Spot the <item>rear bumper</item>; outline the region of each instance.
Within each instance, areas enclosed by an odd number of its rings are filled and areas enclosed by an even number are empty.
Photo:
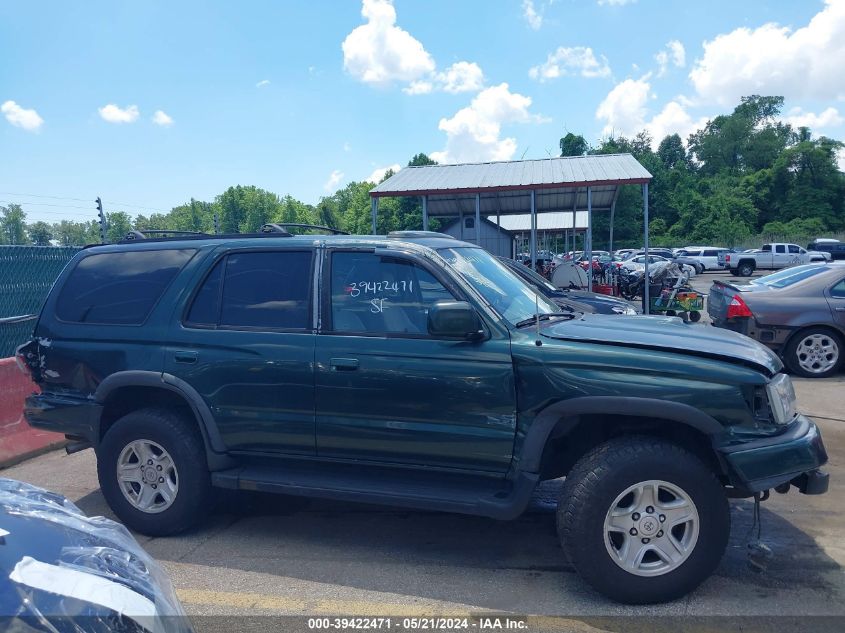
[[[799,415],[782,433],[776,436],[717,449],[728,468],[732,484],[738,489],[753,493],[790,483],[806,494],[822,494],[828,490],[828,475],[818,470],[829,460],[818,427],[805,416]]]
[[[739,318],[727,319],[715,317],[711,313],[711,322],[714,326],[740,333],[754,339],[770,348],[775,352],[779,352],[784,346],[794,330],[788,328],[762,325],[752,318]]]
[[[25,401],[24,416],[28,424],[33,428],[60,433],[96,445],[99,435],[99,428],[102,406],[94,401],[89,399],[48,393],[40,393],[29,396]]]

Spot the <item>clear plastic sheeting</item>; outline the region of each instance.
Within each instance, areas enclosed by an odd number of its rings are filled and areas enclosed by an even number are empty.
[[[0,478],[0,630],[14,632],[98,633],[113,632],[190,633],[192,628],[163,569],[144,551],[123,525],[102,517],[86,517],[78,507],[64,497],[18,481]]]

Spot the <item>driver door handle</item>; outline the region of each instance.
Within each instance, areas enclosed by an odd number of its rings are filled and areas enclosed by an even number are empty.
[[[359,365],[358,359],[350,358],[332,358],[330,361],[330,365],[331,371],[354,371],[358,369]]]

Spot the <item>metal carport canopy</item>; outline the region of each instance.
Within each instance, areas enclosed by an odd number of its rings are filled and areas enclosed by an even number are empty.
[[[429,216],[460,216],[474,211],[477,226],[482,215],[532,214],[531,244],[532,268],[536,261],[536,218],[538,213],[554,211],[570,211],[587,210],[588,221],[585,251],[589,261],[592,251],[592,226],[591,215],[593,211],[611,211],[611,244],[613,228],[613,213],[620,185],[642,185],[644,216],[644,249],[648,250],[648,184],[653,176],[630,154],[626,153],[498,162],[416,166],[404,168],[371,190],[373,233],[377,228],[378,199],[382,197],[421,196],[423,211],[423,228],[427,230]],[[649,312],[649,284],[645,283],[645,312]],[[592,267],[588,266],[589,288],[592,289]]]

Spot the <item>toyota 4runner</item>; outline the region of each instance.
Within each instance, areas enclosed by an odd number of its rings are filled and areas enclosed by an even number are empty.
[[[46,301],[31,340],[17,354],[41,390],[27,399],[25,415],[31,427],[65,433],[71,451],[94,447],[102,493],[118,517],[134,530],[151,535],[175,534],[194,525],[211,506],[214,487],[350,500],[512,519],[524,512],[539,481],[564,477],[556,519],[564,552],[587,583],[616,600],[632,603],[664,601],[687,594],[718,566],[730,534],[729,497],[752,497],[770,489],[818,494],[827,491],[826,454],[817,426],[795,410],[794,390],[777,357],[758,342],[729,331],[692,326],[676,318],[594,315],[566,312],[533,291],[485,250],[434,232],[399,232],[384,236],[272,234],[141,239],[83,249],[65,268]]]

